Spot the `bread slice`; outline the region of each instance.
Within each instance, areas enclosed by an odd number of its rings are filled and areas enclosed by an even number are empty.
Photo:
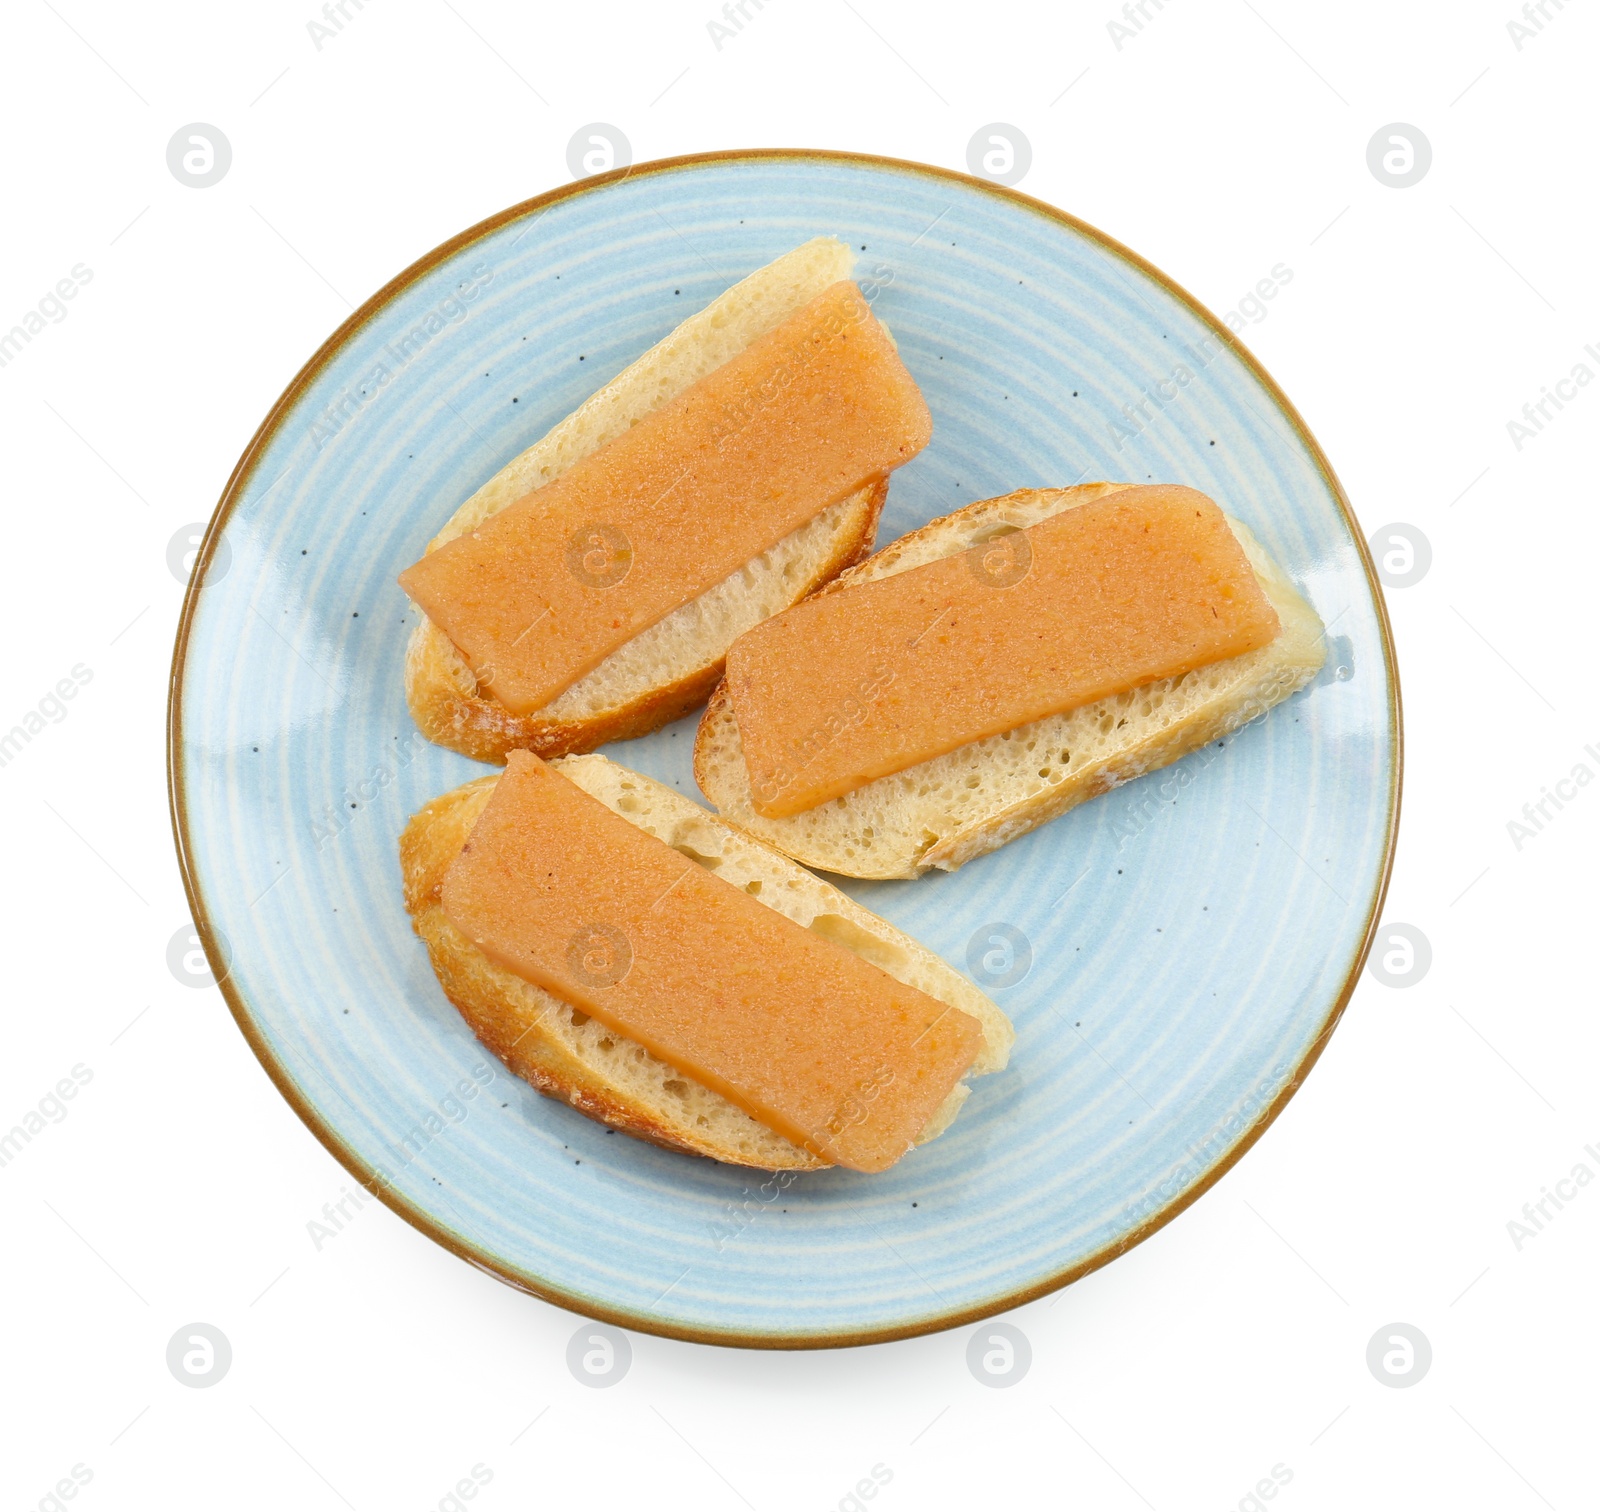
[[[490,1051],[536,1088],[605,1124],[657,1144],[733,1164],[777,1171],[820,1168],[828,1163],[788,1141],[730,1102],[554,995],[496,965],[450,923],[439,900],[443,876],[483,810],[499,775],[490,774],[434,800],[413,816],[399,842],[406,903],[446,995]],[[671,789],[596,755],[580,755],[553,762],[559,771],[616,812],[794,921],[842,945],[894,977],[976,1018],[983,1029],[983,1046],[969,1074],[984,1075],[1007,1064],[1013,1029],[1002,1011],[958,971],[841,892]],[[948,1127],[968,1093],[959,1082],[918,1140],[925,1143]]]
[[[606,742],[643,735],[699,707],[720,678],[726,648],[738,634],[802,598],[870,551],[888,489],[881,478],[801,526],[736,572],[635,637],[539,712],[514,716],[486,691],[446,635],[426,617],[412,632],[405,657],[405,694],[414,718],[428,739],[474,758],[503,764],[509,750],[523,748],[547,757],[592,750]],[[690,317],[468,498],[426,549],[433,551],[563,473],[741,351],[834,283],[851,276],[854,256],[837,238],[818,237],[758,270]]]
[[[695,773],[701,790],[727,820],[810,867],[859,878],[913,878],[933,868],[953,871],[1078,805],[1231,732],[1305,686],[1324,662],[1323,623],[1241,522],[1228,519],[1282,625],[1276,640],[1261,649],[970,743],[789,818],[767,819],[755,812],[737,725],[723,684],[712,697],[696,734]],[[972,504],[901,538],[820,590],[828,593],[955,554],[990,538],[1134,485],[1100,482],[1063,489],[1030,489]]]

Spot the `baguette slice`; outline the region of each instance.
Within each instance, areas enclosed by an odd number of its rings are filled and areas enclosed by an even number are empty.
[[[444,875],[482,811],[499,776],[490,774],[431,801],[413,817],[399,840],[405,900],[443,990],[482,1042],[512,1070],[547,1095],[566,1102],[593,1119],[665,1147],[766,1170],[815,1169],[829,1164],[778,1135],[729,1101],[556,996],[493,963],[447,920],[439,897]],[[555,761],[562,774],[627,819],[791,919],[858,954],[896,979],[973,1016],[982,1026],[985,1041],[970,1073],[983,1074],[1004,1068],[1014,1035],[1009,1020],[978,988],[938,957],[825,882],[670,789],[595,754]],[[969,1089],[959,1082],[917,1141],[933,1139],[952,1122]]]
[[[1325,661],[1322,621],[1241,522],[1227,517],[1283,627],[1273,643],[1257,650],[961,746],[791,817],[768,820],[755,811],[738,729],[724,685],[714,693],[698,728],[694,772],[702,792],[728,821],[810,867],[864,879],[914,878],[933,868],[951,871],[1106,791],[1171,762],[1242,725],[1288,697],[1312,679]],[[830,593],[958,553],[1009,529],[1019,528],[1133,485],[1101,482],[1062,489],[1031,489],[972,504],[901,538],[819,590]]]
[[[720,679],[725,649],[739,633],[794,603],[870,551],[887,492],[887,480],[880,478],[798,528],[733,574],[645,630],[535,714],[516,716],[486,692],[445,633],[425,617],[410,635],[404,673],[407,703],[427,738],[478,760],[503,763],[510,749],[524,748],[546,757],[592,750],[604,743],[646,734],[700,706]],[[853,254],[834,237],[818,237],[758,270],[690,317],[469,497],[427,547],[436,549],[553,479],[718,367],[831,285],[852,275]]]

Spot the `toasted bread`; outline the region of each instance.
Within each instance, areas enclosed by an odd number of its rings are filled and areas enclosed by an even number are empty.
[[[769,1170],[816,1169],[827,1163],[775,1133],[729,1101],[550,993],[496,965],[448,921],[439,897],[444,875],[483,810],[499,776],[489,775],[433,800],[412,818],[399,841],[406,904],[446,995],[486,1047],[540,1091],[607,1125],[657,1144],[733,1164]],[[557,769],[611,809],[794,921],[851,950],[893,977],[978,1019],[985,1039],[971,1074],[985,1074],[1005,1066],[1014,1032],[1002,1011],[959,972],[827,883],[672,790],[596,754],[557,760]],[[923,1131],[919,1144],[944,1131],[969,1090],[961,1082]]]
[[[509,750],[524,748],[546,757],[590,751],[607,742],[643,735],[699,707],[719,680],[726,648],[743,630],[791,605],[870,551],[888,489],[881,477],[824,511],[739,570],[636,636],[531,716],[512,714],[487,691],[445,634],[425,617],[412,631],[405,659],[405,693],[413,716],[427,738],[478,760],[503,763]],[[691,316],[469,497],[427,547],[434,550],[557,477],[732,357],[837,281],[851,276],[851,250],[832,237],[818,237],[759,269]]]
[[[724,685],[713,694],[698,729],[694,771],[702,792],[729,822],[808,866],[862,879],[914,878],[933,868],[952,871],[1090,799],[1231,732],[1291,695],[1314,677],[1325,659],[1322,621],[1241,522],[1228,518],[1280,623],[1280,633],[1268,646],[965,745],[787,818],[768,819],[755,811],[738,728]],[[966,550],[1006,528],[1020,528],[1132,485],[1100,482],[1063,489],[1029,489],[972,504],[908,534],[821,588],[827,594]]]

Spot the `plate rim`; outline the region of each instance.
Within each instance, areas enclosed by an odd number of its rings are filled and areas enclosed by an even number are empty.
[[[1351,999],[1377,932],[1393,869],[1399,823],[1404,757],[1400,680],[1387,605],[1365,536],[1331,463],[1292,401],[1243,342],[1189,291],[1130,247],[1070,213],[1016,189],[937,165],[874,154],[815,148],[724,149],[649,160],[575,181],[505,208],[447,239],[402,269],[341,322],[301,367],[266,414],[234,466],[207,526],[186,587],[169,674],[166,755],[169,809],[177,860],[193,922],[221,993],[241,1033],[277,1090],[328,1152],[368,1191],[413,1227],[454,1255],[515,1289],[572,1312],[637,1332],[719,1347],[799,1349],[858,1347],[947,1331],[1006,1312],[1068,1286],[1139,1245],[1199,1199],[1248,1152],[1286,1106],[1324,1050]],[[1383,853],[1360,938],[1346,975],[1315,1037],[1276,1097],[1225,1153],[1184,1190],[1129,1233],[1049,1277],[971,1305],[902,1323],[863,1328],[761,1333],[720,1327],[693,1327],[602,1303],[498,1260],[392,1189],[341,1137],[293,1081],[236,985],[216,941],[190,838],[183,757],[182,691],[189,639],[215,546],[280,425],[306,389],[341,349],[403,292],[443,262],[514,221],[571,198],[598,192],[634,177],[659,175],[718,163],[796,160],[855,165],[951,182],[995,197],[1066,227],[1158,283],[1233,350],[1287,419],[1337,504],[1354,541],[1377,614],[1388,689],[1388,731],[1393,752]]]

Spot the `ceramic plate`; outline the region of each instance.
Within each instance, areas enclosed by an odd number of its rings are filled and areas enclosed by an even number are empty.
[[[1399,796],[1397,696],[1387,626],[1366,553],[1327,461],[1282,393],[1216,320],[1161,274],[1089,226],[1018,194],[938,169],[842,154],[758,152],[660,162],[586,181],[505,212],[430,254],[378,293],[311,359],[263,424],[222,496],[191,585],[175,654],[170,741],[175,827],[193,911],[240,1027],[287,1098],[334,1154],[408,1220],[460,1255],[562,1306],[644,1330],[714,1342],[782,1346],[852,1344],[948,1327],[1037,1297],[1121,1253],[1199,1195],[1271,1121],[1324,1044],[1359,972],[1387,877]],[[534,1093],[486,1055],[442,994],[402,906],[395,838],[418,806],[486,769],[420,738],[402,699],[402,654],[414,617],[394,580],[463,498],[687,315],[765,262],[820,232],[847,239],[935,419],[932,445],[894,477],[879,544],[959,506],[1017,488],[1104,478],[1196,485],[1250,525],[1330,626],[1328,665],[1315,684],[1229,740],[1091,803],[956,873],[845,889],[987,986],[1019,1031],[1009,1070],[981,1081],[952,1131],[882,1175],[813,1172],[780,1191],[751,1174],[621,1137]],[[691,719],[607,754],[694,796]]]

